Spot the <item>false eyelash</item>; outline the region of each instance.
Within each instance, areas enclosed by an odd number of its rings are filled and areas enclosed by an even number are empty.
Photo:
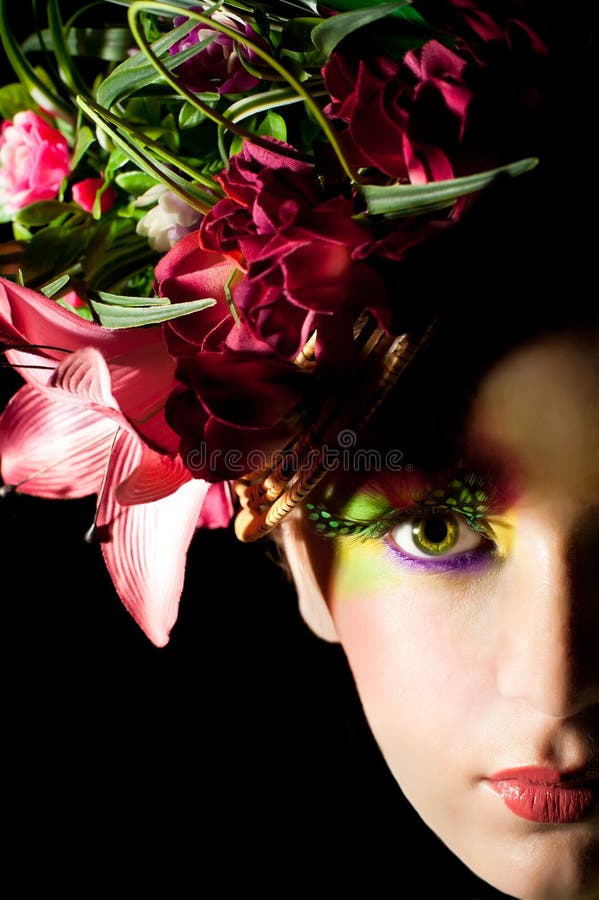
[[[490,523],[481,517],[475,519],[467,517],[453,507],[426,504],[414,506],[409,508],[388,510],[374,521],[361,521],[335,516],[322,504],[307,503],[308,518],[313,524],[314,529],[320,536],[333,538],[343,536],[358,537],[364,540],[383,538],[398,525],[405,521],[419,516],[456,515],[465,520],[468,526],[490,540],[495,540],[495,533]]]
[[[335,515],[322,503],[306,503],[308,518],[312,523],[315,531],[324,537],[353,536],[365,539],[377,539],[386,536],[394,527],[407,519],[420,515],[434,516],[452,514],[460,516],[471,528],[490,540],[494,540],[495,536],[493,529],[487,518],[490,512],[488,501],[490,494],[483,486],[482,477],[470,472],[453,478],[446,487],[432,490],[418,500],[414,499],[409,507],[399,508],[388,508],[373,520],[359,520],[343,518]]]

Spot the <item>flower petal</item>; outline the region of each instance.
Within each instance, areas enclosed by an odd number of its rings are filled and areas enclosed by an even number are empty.
[[[191,478],[191,474],[179,457],[171,458],[156,452],[143,444],[141,462],[131,475],[118,485],[116,494],[118,502],[122,505],[132,505],[156,501],[173,493],[182,485]]]
[[[0,417],[0,461],[2,478],[6,484],[19,485],[19,492],[50,499],[83,497],[97,492],[101,481],[110,444],[114,436],[115,426],[110,420],[94,411],[82,407],[77,409],[59,393],[52,397],[30,385],[25,385],[13,396]]]
[[[209,485],[201,480],[190,480],[170,495],[154,502],[122,507],[116,499],[118,486],[141,464],[142,445],[139,439],[127,432],[123,432],[115,445],[97,521],[104,559],[118,594],[125,607],[153,643],[160,647],[168,643],[170,631],[176,619],[184,580],[186,556]]]
[[[130,365],[108,365],[101,353],[96,349],[89,347],[74,352],[57,365],[49,380],[50,388],[61,389],[75,404],[83,404],[113,419],[124,427],[139,433],[160,450],[175,455],[179,439],[164,419],[164,408],[169,392],[176,383],[172,377],[174,365],[169,357],[168,368],[163,365],[163,355],[157,358],[153,348],[141,348],[133,354]],[[152,371],[152,357],[156,364],[156,371]]]
[[[87,347],[70,354],[67,358],[57,365],[49,380],[49,386],[65,392],[68,398],[105,414],[120,413],[117,403],[112,394],[111,376],[105,360],[100,352],[91,347]]]
[[[0,277],[0,338],[10,343],[27,344],[55,348],[43,350],[45,354],[56,360],[62,359],[64,355],[86,346],[99,347],[107,360],[140,347],[163,342],[161,325],[140,329],[109,329],[84,319],[60,306],[53,300],[29,288],[20,286]]]

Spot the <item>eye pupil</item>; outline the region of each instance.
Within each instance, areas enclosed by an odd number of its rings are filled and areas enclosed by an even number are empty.
[[[423,523],[422,531],[425,539],[431,543],[442,543],[448,537],[448,523],[442,518],[436,516],[428,519]]]
[[[459,527],[454,517],[450,514],[444,515],[432,515],[415,519],[412,526],[412,539],[419,550],[429,555],[440,555],[447,552],[456,544],[459,534]]]

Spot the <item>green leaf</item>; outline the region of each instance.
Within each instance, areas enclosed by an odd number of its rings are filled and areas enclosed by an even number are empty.
[[[31,231],[24,226],[17,222],[13,221],[13,235],[15,240],[29,242],[32,237]],[[14,218],[14,213],[12,214],[3,214],[0,220],[0,222],[7,222]]]
[[[122,27],[108,27],[104,29],[90,28],[70,28],[65,34],[65,45],[71,56],[89,57],[113,62],[121,62],[133,45],[130,29]],[[44,47],[50,50],[54,50],[52,32],[48,29],[44,29],[39,33],[32,34],[21,44],[22,50],[26,53],[38,51]]]
[[[355,9],[348,6],[351,10],[331,17],[315,28],[312,33],[312,40],[314,44],[324,57],[328,58],[331,53],[342,39],[358,29],[366,25],[390,15],[410,3],[410,0],[396,0],[396,2],[379,4],[375,3],[368,7]],[[360,0],[357,0],[356,5],[360,5]]]
[[[287,142],[287,128],[285,120],[282,116],[272,110],[267,113],[259,127],[257,134],[269,136],[284,142]]]
[[[373,8],[388,5],[388,0],[327,0],[326,7],[342,12],[359,10],[363,10],[366,4],[368,8]]]
[[[90,304],[103,326],[112,329],[127,328],[158,324],[183,316],[194,313],[215,305],[217,301],[211,297],[198,300],[158,307],[151,306],[141,307],[127,307],[119,306],[90,299]]]
[[[53,44],[53,50],[56,57],[61,78],[73,94],[89,94],[88,88],[80,75],[79,71],[73,62],[65,38],[65,32],[61,18],[58,0],[47,0],[47,10],[48,22]]]
[[[505,175],[514,177],[533,169],[539,162],[538,158],[530,157],[511,164],[473,175],[429,183],[422,185],[358,186],[357,191],[365,202],[367,212],[372,215],[380,215],[390,218],[396,218],[426,213],[451,206],[460,197],[479,191],[486,187],[498,176]]]
[[[102,291],[96,291],[97,295],[103,303],[113,306],[129,307],[168,306],[171,302],[168,298],[160,297],[151,297],[129,296]]]
[[[123,122],[122,126],[118,125],[125,133],[119,133],[109,125],[102,125],[109,133],[113,142],[123,150],[125,154],[145,172],[160,182],[164,183],[175,193],[182,197],[188,203],[204,213],[208,201],[209,206],[213,206],[214,198],[209,198],[188,181],[182,178],[168,166],[147,151],[147,135],[144,143],[127,131],[127,123]],[[91,101],[78,98],[78,102],[86,113],[97,121],[103,112]]]
[[[179,128],[184,129],[192,128],[202,123],[206,118],[206,114],[201,110],[195,107],[186,100],[179,110],[178,121]],[[203,102],[211,106],[215,105],[219,98],[218,93],[203,93],[198,95],[199,99]]]
[[[88,230],[80,227],[71,228],[63,226],[49,226],[41,229],[33,235],[27,244],[25,252],[24,269],[27,284],[33,284],[50,279],[58,273],[62,274],[74,264],[82,255],[89,236]]]
[[[131,161],[129,157],[120,147],[116,147],[111,150],[107,163],[104,168],[104,176],[107,181],[113,181],[117,171]]]
[[[5,85],[0,88],[0,118],[8,120],[11,120],[17,112],[28,110],[34,105],[28,93],[25,88],[20,82]]]
[[[46,297],[50,298],[69,282],[70,278],[69,274],[65,274],[51,282],[41,287],[41,291]]]
[[[158,183],[153,177],[140,171],[129,171],[120,173],[115,176],[115,181],[119,187],[129,194],[136,196],[140,196]]]
[[[23,84],[29,93],[38,93],[48,100],[50,108],[55,107],[68,115],[72,113],[71,106],[57,95],[55,91],[50,90],[29,62],[20,47],[19,42],[10,26],[7,14],[7,6],[8,0],[0,0],[0,36],[8,61],[18,78]]]
[[[89,127],[85,125],[78,129],[71,165],[73,171],[83,158],[90,146],[95,143],[95,136]]]
[[[47,225],[62,216],[69,213],[81,213],[81,208],[76,204],[50,200],[46,201],[39,201],[21,209],[14,215],[14,220],[20,224],[30,227],[42,226]]]
[[[149,83],[162,81],[152,63],[148,61],[144,53],[140,51],[133,56],[127,59],[118,66],[114,70],[102,83],[98,91],[96,99],[99,104],[109,109],[114,106],[116,102],[124,99],[139,89],[147,87]],[[187,22],[172,31],[152,44],[152,50],[156,56],[161,57],[178,40],[188,34],[197,23]],[[163,63],[170,72],[183,62],[197,55],[200,44],[189,47],[185,50],[164,58]]]
[[[295,17],[286,22],[282,30],[282,47],[291,50],[300,51],[311,45],[312,41],[312,33],[315,27],[322,23],[323,19],[319,17]]]

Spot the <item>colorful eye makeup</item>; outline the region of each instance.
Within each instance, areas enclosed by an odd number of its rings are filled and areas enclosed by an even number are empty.
[[[364,540],[383,539],[389,549],[399,561],[410,568],[438,572],[461,570],[483,563],[498,554],[494,531],[488,519],[492,509],[492,491],[480,475],[459,471],[443,484],[410,486],[406,483],[398,493],[397,486],[391,491],[395,505],[391,505],[377,488],[365,489],[344,505],[343,514],[335,514],[327,504],[310,502],[306,504],[307,515],[316,533],[326,537],[352,537]]]

